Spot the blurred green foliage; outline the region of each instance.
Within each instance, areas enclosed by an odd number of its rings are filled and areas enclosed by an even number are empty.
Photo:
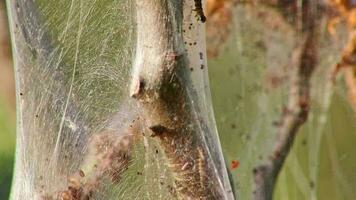
[[[276,86],[271,86],[269,82],[270,75],[277,77],[288,77],[288,73],[292,68],[290,61],[293,44],[299,40],[291,30],[291,26],[284,22],[277,13],[257,6],[252,9],[246,9],[242,6],[235,10],[231,35],[226,43],[226,47],[218,57],[209,60],[209,72],[216,119],[226,162],[230,163],[234,160],[240,161],[240,168],[232,170],[235,185],[240,199],[251,199],[253,183],[252,169],[267,158],[273,145],[282,111],[288,101],[289,81],[282,81]],[[356,148],[354,144],[356,140],[356,114],[347,100],[342,78],[340,76],[334,87],[330,82],[329,70],[338,60],[342,40],[331,39],[321,26],[320,43],[318,48],[320,58],[312,80],[312,103],[308,120],[302,127],[298,134],[292,150],[279,177],[275,199],[286,200],[314,199],[329,200],[341,199],[352,200],[356,198],[356,193],[351,189],[356,187],[355,158]],[[277,28],[268,27],[271,20]]]
[[[0,95],[0,199],[8,199],[9,195],[13,169],[14,154],[15,146],[15,123],[13,111],[8,107],[6,103],[4,103]]]

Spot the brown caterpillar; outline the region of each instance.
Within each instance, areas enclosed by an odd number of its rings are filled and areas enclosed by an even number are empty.
[[[206,168],[205,159],[204,153],[202,147],[198,147],[198,156],[197,161],[199,174],[200,182],[201,187],[206,187],[206,170],[205,172]]]
[[[201,22],[204,23],[206,21],[206,17],[205,17],[202,4],[202,0],[194,0],[195,5],[195,9],[194,10],[196,13],[196,17],[198,17]]]

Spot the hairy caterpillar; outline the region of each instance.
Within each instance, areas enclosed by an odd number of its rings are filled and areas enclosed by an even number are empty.
[[[197,161],[199,174],[200,182],[201,187],[206,187],[206,183],[205,185],[206,179],[206,171],[205,171],[207,166],[206,166],[205,162],[205,158],[204,153],[202,147],[198,147],[198,156]]]
[[[202,4],[202,0],[194,0],[195,5],[195,9],[194,10],[196,13],[196,15],[203,24],[206,20],[206,17],[205,17]]]

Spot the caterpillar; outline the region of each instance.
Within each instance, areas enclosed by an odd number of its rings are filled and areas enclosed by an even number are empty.
[[[203,24],[206,20],[206,17],[205,17],[202,4],[202,0],[194,0],[195,5],[195,9],[193,10],[196,12],[196,16]]]
[[[206,186],[205,181],[206,183],[206,170],[205,172],[206,168],[205,159],[204,153],[202,147],[198,147],[198,157],[197,161],[199,174],[200,178],[200,184],[202,188],[205,188]]]

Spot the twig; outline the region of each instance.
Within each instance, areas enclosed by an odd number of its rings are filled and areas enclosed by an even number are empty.
[[[349,32],[348,41],[341,54],[341,61],[334,66],[333,65],[331,77],[334,84],[336,81],[336,77],[340,71],[342,71],[344,76],[346,86],[347,86],[349,100],[351,105],[355,110],[356,108],[356,62],[355,58],[356,46],[356,30],[351,29]]]
[[[302,32],[304,39],[300,46],[296,49],[292,58],[292,62],[293,66],[297,66],[291,75],[291,81],[288,105],[283,111],[281,122],[277,131],[277,135],[272,153],[266,162],[258,166],[253,169],[255,187],[253,194],[255,200],[272,200],[273,193],[277,178],[286,158],[292,147],[296,135],[300,127],[307,119],[310,101],[310,79],[317,61],[317,52],[316,48],[317,38],[315,18],[313,7],[311,1],[303,1],[303,11],[302,20],[303,24],[301,32]]]

